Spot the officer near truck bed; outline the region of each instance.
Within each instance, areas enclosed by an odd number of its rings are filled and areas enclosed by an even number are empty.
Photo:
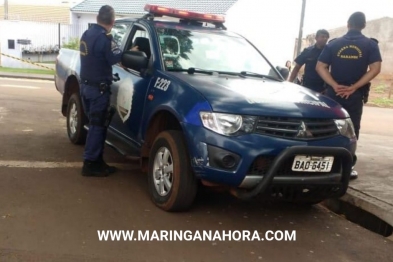
[[[364,89],[369,88],[370,81],[380,73],[382,60],[378,44],[375,40],[366,37],[360,32],[366,27],[366,18],[363,12],[355,12],[349,17],[347,34],[330,42],[323,50],[319,58],[316,66],[316,70],[328,85],[326,95],[335,100],[349,113],[355,129],[356,138],[359,139],[359,135],[360,125],[365,95]],[[353,170],[351,174],[351,179],[357,178],[357,172]]]
[[[110,33],[113,27],[115,20],[115,13],[113,8],[109,5],[105,5],[100,8],[97,18],[97,24],[92,25],[89,29],[85,31],[81,38],[80,45],[81,71],[80,69],[81,85],[81,94],[82,102],[85,113],[89,120],[89,128],[86,141],[84,155],[84,161],[82,171],[82,176],[106,176],[116,171],[116,168],[106,164],[103,158],[103,153],[107,129],[114,111],[110,106],[110,87],[113,80],[112,69],[113,65],[121,62],[122,52],[112,39]]]

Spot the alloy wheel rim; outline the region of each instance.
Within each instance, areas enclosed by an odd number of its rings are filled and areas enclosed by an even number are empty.
[[[169,149],[165,147],[161,147],[157,152],[155,156],[153,167],[153,178],[154,184],[156,191],[160,196],[164,196],[168,195],[172,187],[173,179],[173,159]]]
[[[72,135],[74,135],[76,133],[78,122],[78,117],[77,108],[75,103],[73,103],[70,112],[69,122],[69,126],[71,134]]]

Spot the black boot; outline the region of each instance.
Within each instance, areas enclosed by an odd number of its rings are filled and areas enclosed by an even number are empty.
[[[103,159],[100,162],[102,167],[108,174],[112,174],[116,172],[117,170],[117,168],[113,166],[109,166]]]
[[[108,174],[112,174],[116,172],[117,170],[117,168],[113,166],[109,166],[104,160],[103,157],[103,153],[101,153],[98,158],[97,162],[100,162],[102,166],[103,170],[104,168]]]
[[[109,175],[109,172],[106,170],[108,169],[104,167],[101,162],[97,161],[91,161],[85,160],[83,166],[82,171],[82,175],[85,176],[86,176],[105,177]]]

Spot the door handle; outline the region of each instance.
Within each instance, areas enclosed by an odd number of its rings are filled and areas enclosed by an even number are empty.
[[[118,73],[114,73],[116,74],[113,74],[113,78],[114,82],[116,82],[120,80],[119,74]]]

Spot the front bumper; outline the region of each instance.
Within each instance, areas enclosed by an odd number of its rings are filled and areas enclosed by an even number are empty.
[[[342,136],[337,136],[321,140],[307,141],[299,141],[252,134],[236,137],[229,137],[217,134],[202,127],[183,123],[183,129],[189,146],[193,169],[197,177],[209,182],[235,188],[236,192],[239,197],[247,198],[270,191],[289,191],[299,188],[300,191],[316,191],[325,195],[340,196],[346,191],[352,166],[355,160],[356,140],[351,140]],[[335,158],[333,169],[329,173],[315,172],[306,173],[292,172],[291,167],[294,157],[299,154],[304,155],[322,156],[331,155]],[[231,161],[223,161],[225,156],[232,156]]]
[[[338,147],[323,148],[310,146],[293,146],[285,150],[272,161],[274,162],[270,165],[266,174],[253,181],[252,186],[255,186],[250,190],[241,189],[239,188],[234,190],[236,196],[243,199],[248,199],[256,196],[260,194],[280,194],[276,197],[295,199],[297,200],[310,199],[317,199],[329,197],[339,197],[345,194],[348,187],[349,179],[353,162],[353,158],[351,153],[347,149]],[[336,161],[331,172],[326,175],[322,174],[303,176],[291,176],[287,169],[287,164],[292,162],[293,158],[299,154],[317,156],[335,156]],[[245,183],[250,183],[250,177],[246,176],[246,179],[242,182],[243,188]]]

